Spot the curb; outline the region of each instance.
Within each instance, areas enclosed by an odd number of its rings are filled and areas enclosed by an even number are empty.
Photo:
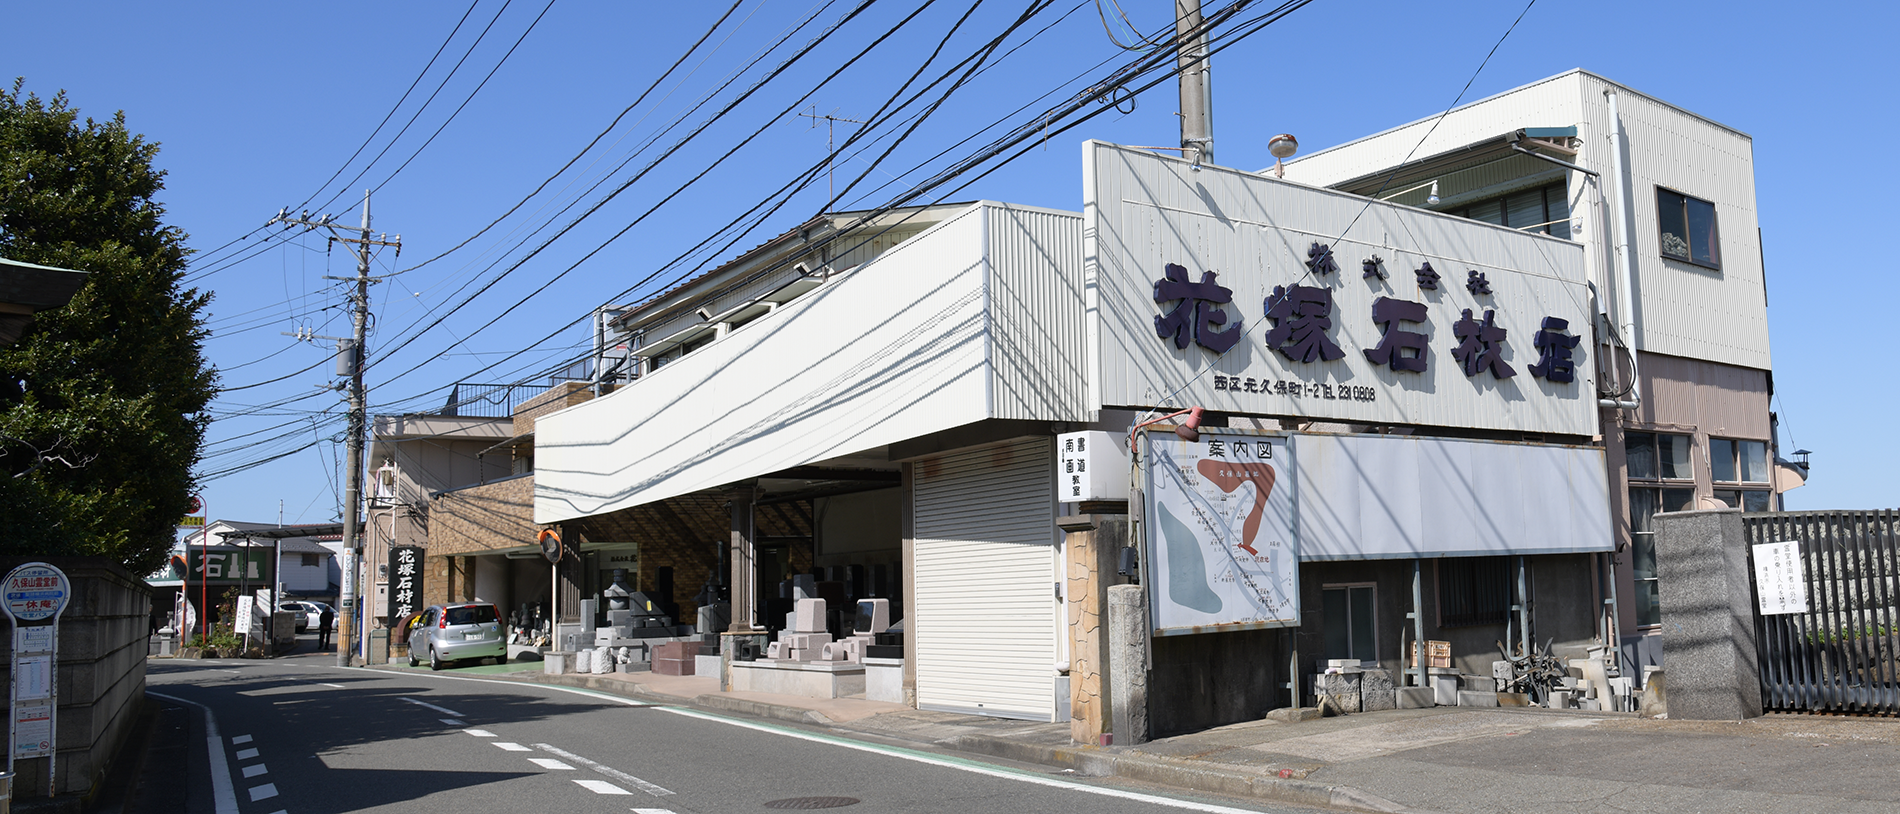
[[[1028,743],[982,735],[965,735],[938,743],[961,751],[1018,761],[1070,768],[1089,776],[1111,776],[1187,790],[1301,805],[1388,814],[1434,814],[1427,810],[1409,807],[1349,786],[1341,786],[1221,769],[1178,759],[1157,756],[1120,754],[1090,747],[1058,746]]]
[[[1336,785],[1215,768],[1185,760],[1147,755],[1129,755],[1091,747],[1036,744],[984,735],[961,735],[932,744],[970,754],[1070,769],[1091,776],[1110,776],[1146,782],[1178,789],[1300,805],[1385,814],[1435,814],[1429,810],[1409,807],[1350,786]],[[516,673],[488,676],[517,682],[552,684],[590,689],[654,704],[683,705],[709,711],[730,713],[788,722],[826,726],[841,734],[854,734],[858,730],[839,724],[817,711],[719,695],[705,694],[685,699],[646,691],[641,685],[587,675]]]

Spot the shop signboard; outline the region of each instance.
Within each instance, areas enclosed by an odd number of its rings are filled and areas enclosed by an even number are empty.
[[[57,695],[56,677],[58,620],[71,596],[71,583],[61,570],[47,563],[24,563],[9,573],[0,585],[4,600],[0,608],[12,624],[12,658],[10,668],[10,697],[8,771],[13,771],[13,761],[19,758],[53,757],[56,749],[55,734]]]
[[[1288,439],[1283,435],[1226,429],[1202,429],[1199,441],[1187,441],[1167,431],[1145,433],[1143,459],[1147,562],[1142,580],[1148,585],[1155,636],[1297,626],[1300,618],[1298,571],[1300,548],[1295,531],[1294,494]]]
[[[166,567],[159,577],[163,579],[182,579],[196,587],[202,579],[207,585],[236,585],[242,583],[275,582],[275,561],[272,548],[261,546],[203,546],[191,545],[186,551],[173,553]]]
[[[421,566],[424,558],[424,549],[416,546],[397,546],[390,549],[390,578],[388,588],[388,599],[389,615],[386,625],[393,630],[401,629],[402,622],[417,612],[423,593],[423,582]]]
[[[1586,436],[1596,433],[1597,391],[1590,348],[1591,300],[1581,244],[1405,206],[1098,142],[1085,144],[1085,219],[1092,402],[1101,408],[1197,405],[1218,413],[1319,418],[1361,424],[1457,427]]]
[[[1125,434],[1102,431],[1079,431],[1058,434],[1056,441],[1058,459],[1056,477],[1058,501],[1068,503],[1124,500],[1128,498],[1130,471]]]

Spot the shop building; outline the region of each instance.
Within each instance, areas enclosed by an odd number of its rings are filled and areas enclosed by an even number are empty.
[[[1067,212],[990,202],[821,218],[603,323],[629,348],[623,377],[596,397],[534,419],[532,517],[512,534],[548,527],[585,544],[635,542],[645,583],[650,550],[711,571],[693,602],[726,597],[728,645],[757,643],[779,629],[806,572],[827,599],[887,598],[902,626],[902,698],[920,708],[1074,722],[1078,740],[1108,732],[1107,589],[1134,578],[1148,589],[1148,730],[1159,735],[1247,719],[1303,699],[1305,676],[1337,658],[1400,674],[1413,641],[1449,641],[1456,669],[1487,676],[1499,642],[1552,641],[1572,653],[1621,641],[1629,667],[1660,657],[1637,636],[1657,595],[1642,549],[1645,513],[1684,499],[1774,501],[1765,310],[1747,137],[1580,71],[1453,110],[1419,146],[1427,121],[1314,154],[1276,174],[1234,171],[1101,143],[1084,144],[1083,209]],[[1073,491],[1058,445],[1080,431],[1118,448],[1087,494]],[[1131,468],[1124,441],[1138,421],[1188,408],[1202,429],[1196,441],[1140,432],[1142,461]],[[1621,129],[1611,139],[1608,89],[1616,91]]]

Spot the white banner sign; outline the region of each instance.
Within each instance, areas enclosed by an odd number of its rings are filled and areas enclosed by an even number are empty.
[[[1462,218],[1107,144],[1086,144],[1085,189],[1093,339],[1093,394],[1099,406],[1152,407],[1174,400],[1224,413],[1303,416],[1357,423],[1468,427],[1588,436],[1598,429],[1596,389],[1592,381],[1590,292],[1581,244]]]
[[[1292,470],[1285,436],[1203,429],[1199,441],[1188,442],[1170,433],[1148,433],[1145,446],[1146,514],[1149,561],[1143,579],[1148,586],[1156,636],[1299,625],[1298,563],[1299,551],[1293,528]]]
[[[1082,431],[1057,434],[1057,492],[1059,501],[1068,503],[1099,500],[1124,500],[1128,499],[1129,467],[1124,434],[1101,431]]]
[[[1752,546],[1755,565],[1756,584],[1761,615],[1772,615],[1807,612],[1809,607],[1798,541],[1785,541]]]

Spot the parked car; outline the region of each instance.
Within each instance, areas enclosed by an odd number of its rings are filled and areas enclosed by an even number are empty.
[[[280,603],[278,607],[280,611],[295,613],[295,632],[301,634],[319,624],[320,609],[313,603],[298,601],[285,601]]]
[[[495,658],[499,661],[506,658],[506,646],[500,614],[494,605],[485,603],[461,603],[432,606],[423,611],[410,629],[408,664],[413,667],[418,665],[421,657],[426,657],[432,670],[439,670],[450,663],[466,659]]]

